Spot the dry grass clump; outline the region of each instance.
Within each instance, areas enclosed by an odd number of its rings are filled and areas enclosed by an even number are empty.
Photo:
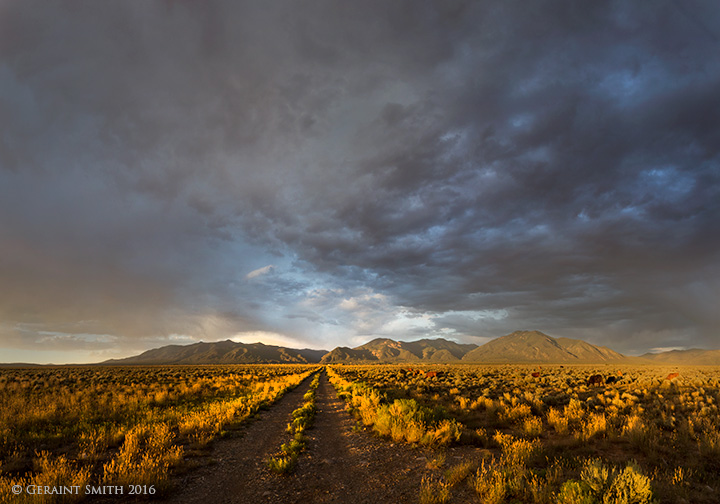
[[[561,411],[555,408],[550,408],[547,413],[547,421],[550,426],[552,426],[557,433],[562,435],[568,432],[569,425],[569,421],[567,417],[563,415]]]
[[[480,396],[474,401],[470,404],[470,409],[475,410],[487,411],[490,414],[495,414],[500,407],[498,403],[491,398],[483,396]]]
[[[167,481],[169,469],[183,461],[183,448],[173,444],[174,438],[169,426],[164,423],[150,425],[137,425],[126,434],[124,443],[115,457],[103,466],[103,484],[110,485],[143,485],[147,484],[162,485]]]
[[[572,398],[569,402],[564,409],[564,415],[567,420],[569,425],[579,425],[584,417],[586,413],[581,402],[579,400]]]
[[[95,428],[90,430],[80,433],[78,440],[79,458],[90,462],[94,462],[98,461],[114,440],[108,436],[108,432],[106,428]]]
[[[454,419],[444,419],[439,422],[434,430],[430,431],[431,436],[426,443],[431,445],[442,446],[448,445],[453,443],[459,441],[462,431],[462,425]]]
[[[433,477],[424,476],[422,480],[419,496],[419,500],[420,504],[444,504],[450,501],[451,496],[450,487],[447,483],[431,478]]]
[[[514,423],[532,415],[532,411],[530,406],[526,404],[517,404],[513,405],[505,405],[498,415],[501,421],[510,424]]]
[[[623,469],[608,466],[598,459],[591,459],[584,462],[579,479],[568,479],[564,476],[565,468],[556,460],[542,474],[531,470],[526,466],[524,457],[518,457],[504,453],[501,458],[484,460],[469,481],[470,486],[475,492],[482,503],[524,502],[542,504],[651,504],[655,502],[651,486],[651,479],[644,475],[636,463],[631,462]],[[507,440],[505,446],[509,447],[516,442]]]
[[[515,438],[497,431],[493,439],[501,447],[502,453],[498,459],[483,460],[474,476],[470,478],[469,483],[478,496],[481,502],[500,503],[513,498],[523,500],[532,499],[534,495],[540,496],[547,493],[544,483],[528,468],[528,464],[538,454],[540,447],[538,442]],[[463,466],[464,471],[469,466]]]
[[[540,417],[531,416],[533,417],[526,418],[523,423],[523,432],[526,436],[533,437],[538,437],[542,434],[543,430],[543,423]]]
[[[471,461],[464,461],[448,468],[445,472],[446,483],[452,488],[467,478],[478,465]]]
[[[644,420],[640,416],[636,415],[632,415],[628,417],[627,416],[625,425],[623,428],[622,433],[624,436],[633,437],[642,436],[645,431],[646,426]]]
[[[499,471],[491,464],[487,464],[483,460],[474,477],[471,479],[470,484],[483,504],[500,504],[504,502],[507,494],[505,473]]]
[[[364,425],[371,426],[377,422],[378,410],[382,400],[380,393],[372,389],[359,389],[355,386],[352,390],[352,399],[351,403],[353,407],[358,413]]]
[[[420,408],[416,401],[411,399],[397,399],[391,404],[385,404],[379,405],[376,411],[374,428],[380,435],[390,437],[396,442],[406,441],[418,443],[425,434],[425,424],[428,414],[426,410]]]
[[[602,437],[606,434],[607,428],[607,423],[605,415],[601,413],[591,413],[583,422],[580,430],[576,435],[579,440],[586,441],[596,437]]]
[[[510,435],[497,432],[493,438],[500,446],[502,450],[502,461],[505,465],[512,466],[524,466],[540,449],[540,444],[537,440],[531,441],[523,439],[517,439]]]
[[[438,453],[432,458],[427,460],[426,467],[429,469],[439,469],[445,464],[446,460],[446,453]]]

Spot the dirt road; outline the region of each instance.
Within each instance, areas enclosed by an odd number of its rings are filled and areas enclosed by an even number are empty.
[[[308,390],[309,380],[288,394],[248,426],[241,438],[217,441],[213,451],[214,465],[203,467],[177,482],[176,489],[166,501],[170,503],[292,504],[296,503],[311,504],[417,503],[422,474],[427,473],[425,456],[422,451],[375,438],[370,433],[355,429],[355,420],[344,410],[345,404],[339,399],[323,372],[317,392],[315,426],[306,432],[308,439],[307,449],[300,455],[295,472],[287,476],[280,476],[270,472],[263,462],[290,438],[285,429],[292,411],[302,403],[302,395]]]

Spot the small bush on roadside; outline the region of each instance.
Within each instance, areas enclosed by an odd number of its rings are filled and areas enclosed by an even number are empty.
[[[294,454],[288,456],[274,457],[269,458],[267,462],[267,467],[272,471],[278,474],[287,474],[293,470],[296,464],[298,456],[297,453],[292,453]]]

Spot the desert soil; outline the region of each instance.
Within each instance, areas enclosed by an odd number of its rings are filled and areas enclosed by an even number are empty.
[[[302,403],[302,397],[309,387],[309,380],[287,394],[268,410],[262,412],[246,427],[239,437],[216,441],[211,454],[212,462],[176,478],[175,489],[164,501],[170,503],[224,504],[267,503],[289,504],[298,503],[310,504],[341,503],[345,504],[406,503],[417,503],[422,477],[432,472],[427,468],[428,459],[433,457],[432,453],[377,438],[367,431],[357,428],[355,419],[345,410],[345,403],[339,399],[324,373],[321,377],[316,397],[317,411],[313,428],[305,432],[308,438],[306,450],[301,453],[295,470],[292,474],[283,476],[270,472],[265,465],[266,458],[277,453],[281,444],[289,440],[286,428],[291,412]]]

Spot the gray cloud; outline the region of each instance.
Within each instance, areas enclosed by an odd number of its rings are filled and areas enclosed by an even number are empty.
[[[332,346],[376,334],[406,337],[445,335],[472,342],[520,328],[535,328],[636,352],[659,346],[715,346],[718,318],[710,300],[718,297],[719,114],[718,7],[706,2],[629,5],[620,1],[581,7],[571,2],[419,2],[336,3],[170,2],[40,3],[15,1],[0,6],[0,302],[5,347],[34,349],[44,332],[53,334],[59,348],[83,350],[94,333],[99,344],[131,349],[176,338],[211,339],[261,331],[283,335],[307,346]],[[252,275],[272,264],[269,274]]]

